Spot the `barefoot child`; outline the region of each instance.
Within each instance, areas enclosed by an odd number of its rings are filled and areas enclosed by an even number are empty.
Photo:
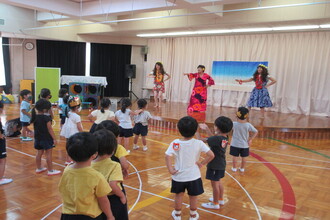
[[[36,102],[35,107],[32,111],[32,115],[31,122],[34,126],[34,134],[35,140],[34,147],[37,151],[36,160],[36,167],[37,165],[36,173],[38,174],[48,170],[47,176],[57,175],[61,173],[61,171],[53,169],[52,158],[52,148],[54,148],[57,142],[55,136],[51,122],[51,118],[47,114],[51,108],[51,103],[45,99],[41,99]],[[45,153],[46,157],[47,164],[47,168],[42,167],[41,161],[43,153]]]
[[[105,129],[103,129],[95,132],[92,134],[96,137],[98,145],[98,156],[92,163],[92,168],[101,173],[105,178],[111,187],[112,191],[108,196],[109,201],[111,205],[111,209],[115,219],[128,220],[128,216],[127,203],[126,196],[120,184],[123,182],[123,176],[120,164],[116,162],[111,160],[110,158],[114,153],[117,147],[117,141],[115,135],[111,132]]]
[[[240,155],[242,159],[241,164],[241,165],[239,169],[241,172],[245,172],[246,159],[249,155],[249,147],[252,143],[252,140],[257,136],[258,132],[256,128],[251,124],[247,122],[249,111],[248,109],[244,107],[240,107],[237,112],[236,115],[238,119],[238,121],[233,123],[233,135],[231,143],[230,151],[230,155],[234,156],[233,157],[233,164],[232,171],[235,172],[237,171],[237,160]],[[253,134],[250,138],[250,132],[254,133]]]
[[[91,166],[92,161],[97,157],[98,144],[96,139],[90,132],[82,132],[73,135],[68,140],[66,146],[66,150],[68,154],[72,159],[74,163],[67,166],[64,171],[59,184],[59,189],[63,203],[61,220],[78,220],[82,219],[87,220],[105,220],[103,219],[114,220],[114,218],[110,208],[110,204],[107,195],[112,191],[108,183],[102,174],[93,169]]]
[[[133,133],[135,134],[134,140],[134,144],[133,149],[135,150],[139,149],[139,146],[137,144],[140,134],[141,135],[143,147],[143,151],[147,151],[148,149],[147,145],[146,144],[146,137],[148,133],[148,122],[151,118],[152,117],[149,111],[146,111],[147,105],[148,104],[146,100],[144,99],[140,99],[138,101],[137,100],[138,108],[143,111],[139,113],[140,114],[134,116],[134,120],[135,124],[133,129]]]
[[[32,100],[32,96],[31,91],[27,90],[22,90],[20,93],[22,100],[20,107],[20,119],[22,126],[22,135],[21,137],[22,141],[32,141],[33,139],[27,136],[30,134],[33,132],[27,127],[30,125],[31,114],[30,113],[31,108],[30,101]]]
[[[225,176],[226,162],[226,150],[228,145],[228,133],[232,130],[233,122],[228,117],[221,116],[216,119],[214,123],[215,135],[209,129],[206,124],[201,124],[200,126],[202,129],[207,131],[207,133],[210,137],[206,139],[206,141],[211,149],[215,156],[213,160],[208,163],[207,168],[206,175],[206,179],[210,180],[212,185],[213,193],[213,198],[210,198],[210,203],[202,203],[202,207],[210,209],[220,209],[220,205],[224,205],[223,195],[224,193],[224,187],[220,179]]]
[[[110,99],[108,98],[103,98],[101,101],[101,109],[99,110],[95,110],[88,115],[88,119],[92,122],[94,122],[91,128],[90,131],[92,133],[94,132],[97,125],[106,120],[113,120],[115,119],[115,115],[114,112],[109,110],[111,103]],[[93,118],[96,118],[95,122],[93,119]]]
[[[186,189],[188,192],[190,203],[190,220],[195,220],[199,219],[199,215],[197,212],[197,196],[204,193],[200,170],[201,167],[206,164],[214,158],[214,155],[210,148],[201,141],[193,138],[198,128],[198,124],[196,120],[189,116],[187,116],[180,119],[178,123],[178,129],[183,138],[174,140],[167,149],[166,153],[166,163],[169,173],[172,174],[172,183],[171,192],[175,194],[175,209],[172,213],[173,220],[181,220],[181,213],[183,197]],[[199,162],[201,152],[207,153],[205,159],[201,162]],[[175,167],[172,166],[173,156],[175,157]]]

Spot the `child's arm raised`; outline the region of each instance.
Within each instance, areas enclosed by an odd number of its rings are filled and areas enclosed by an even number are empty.
[[[56,138],[52,127],[51,121],[50,121],[48,122],[47,123],[47,127],[50,134],[53,139],[54,146],[58,145],[57,144]]]
[[[97,197],[98,202],[99,206],[103,213],[107,216],[107,220],[113,220],[115,219],[112,213],[110,203],[107,196],[103,196],[101,197]]]
[[[112,191],[115,195],[119,197],[122,203],[122,204],[126,204],[127,201],[126,198],[125,194],[124,194],[118,185],[118,181],[110,181],[110,183],[109,184],[112,189]]]
[[[166,165],[170,174],[174,175],[179,171],[175,169],[172,164],[172,157],[174,156],[167,155],[165,156],[166,164]]]

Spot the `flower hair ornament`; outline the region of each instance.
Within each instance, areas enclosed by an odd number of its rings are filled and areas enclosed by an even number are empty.
[[[241,119],[242,117],[242,113],[239,111],[237,111],[236,114],[237,117]],[[246,119],[247,118],[249,113],[248,113],[244,115],[244,119]]]
[[[258,67],[262,67],[266,69],[268,69],[268,67],[267,66],[263,64],[259,64]]]
[[[70,98],[68,102],[69,107],[75,107],[81,105],[81,101],[79,97],[72,97],[74,96],[70,97]]]

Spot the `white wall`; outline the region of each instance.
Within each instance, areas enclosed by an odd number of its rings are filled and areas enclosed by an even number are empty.
[[[28,39],[30,40],[26,40],[22,46],[10,46],[10,55],[11,73],[11,77],[13,88],[13,93],[15,94],[19,93],[20,89],[20,80],[25,79],[34,79],[34,69],[37,65],[36,46],[36,40],[34,40]],[[29,51],[30,50],[25,49],[24,44],[27,42],[32,42],[35,46],[33,50]],[[10,44],[18,44],[22,43],[22,39],[18,39],[12,38],[10,40]]]

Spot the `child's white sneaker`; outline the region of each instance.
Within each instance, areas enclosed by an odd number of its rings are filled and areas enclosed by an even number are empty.
[[[53,169],[54,170],[48,171],[47,175],[50,176],[52,176],[57,175],[61,173],[61,171]]]
[[[176,212],[177,211],[173,210],[171,216],[172,214],[173,219],[176,220],[181,220],[181,213],[180,216],[178,216],[177,217]]]
[[[0,185],[2,185],[10,183],[14,180],[12,179],[7,178],[4,178],[0,179]]]
[[[218,203],[219,201],[219,205],[224,205],[225,204],[224,200],[219,200]],[[213,203],[213,197],[212,197],[208,199],[210,200],[209,201]]]
[[[145,145],[143,148],[143,151],[147,151],[148,149],[147,145],[146,147]]]
[[[243,168],[239,168],[240,172],[245,172],[245,169]]]
[[[140,147],[138,145],[134,145],[136,146],[133,146],[133,150],[138,150]]]
[[[199,219],[199,215],[196,211],[195,217],[192,217],[190,216],[189,220],[198,220]]]
[[[23,136],[22,141],[32,141],[33,139],[29,137],[24,137]]]
[[[47,168],[43,167],[45,168],[42,168],[38,169],[37,167],[36,172],[38,174],[39,174],[47,170]]]
[[[219,204],[215,204],[212,202],[208,202],[210,203],[202,203],[201,206],[208,209],[220,209],[220,205]]]
[[[234,172],[238,171],[237,170],[237,168],[233,168],[232,166],[231,170]]]

